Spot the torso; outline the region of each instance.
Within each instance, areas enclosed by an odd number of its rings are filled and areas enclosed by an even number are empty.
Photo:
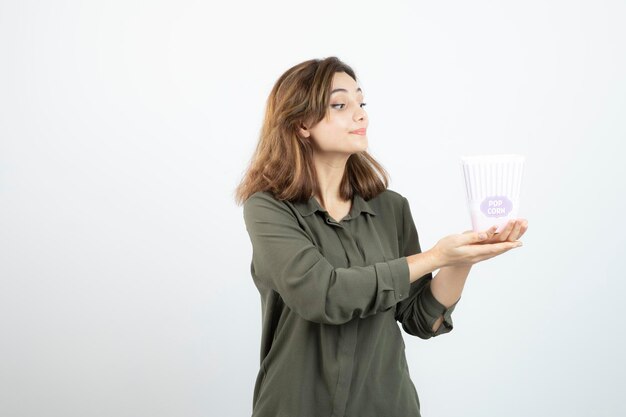
[[[249,200],[246,224],[250,226],[254,255],[249,269],[260,294],[262,317],[261,360],[253,394],[253,416],[261,417],[290,416],[316,415],[355,416],[385,415],[389,417],[420,416],[419,397],[408,372],[402,329],[417,329],[408,334],[426,338],[432,336],[425,323],[432,318],[422,310],[416,310],[423,287],[413,289],[411,294],[398,303],[394,290],[400,270],[398,258],[415,253],[418,246],[417,233],[402,233],[413,222],[405,216],[407,200],[397,193],[388,190],[368,201],[353,200],[363,210],[354,210],[356,217],[339,225],[326,221],[327,215],[340,222],[352,209],[352,201],[339,203],[326,208],[328,213],[319,213],[308,201],[297,203],[278,201],[264,192]],[[273,231],[270,223],[293,225],[279,234]],[[286,285],[280,285],[281,278],[292,272]],[[328,286],[323,283],[335,284],[329,296]],[[353,277],[349,286],[342,277]],[[382,262],[388,262],[389,268],[380,267]],[[423,278],[414,284],[429,282]],[[362,267],[357,271],[349,271],[353,267]],[[378,214],[369,213],[369,207]],[[306,320],[301,313],[310,315]]]

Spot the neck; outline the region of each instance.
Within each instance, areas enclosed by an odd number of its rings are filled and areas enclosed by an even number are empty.
[[[320,195],[315,196],[323,206],[331,205],[344,202],[339,193],[341,182],[345,172],[348,157],[344,154],[334,154],[314,157],[314,162],[319,188]]]

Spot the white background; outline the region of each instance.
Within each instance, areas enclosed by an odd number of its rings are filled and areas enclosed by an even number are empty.
[[[0,413],[3,417],[250,416],[253,387],[259,364],[261,321],[260,298],[250,276],[251,245],[233,193],[258,139],[266,99],[275,80],[291,66],[308,59],[335,55],[356,69],[370,116],[369,151],[391,172],[391,188],[409,198],[424,251],[446,235],[471,229],[458,158],[462,154],[519,153],[526,155],[520,216],[530,221],[523,247],[474,266],[454,315],[454,331],[427,341],[404,334],[410,370],[426,416],[614,416],[626,414],[623,396],[625,383],[624,256],[626,101],[626,3],[622,1],[447,1],[391,2],[279,1],[214,3],[206,1],[0,1]]]

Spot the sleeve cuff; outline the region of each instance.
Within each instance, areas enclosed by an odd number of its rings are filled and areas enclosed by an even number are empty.
[[[453,322],[451,316],[456,306],[460,300],[460,298],[451,306],[447,308],[436,299],[432,293],[431,288],[429,283],[424,290],[422,294],[422,304],[427,314],[431,319],[429,323],[429,328],[431,329],[437,319],[443,314],[443,321],[437,330],[433,335],[434,336],[449,332],[453,329]]]
[[[387,262],[391,272],[394,288],[397,303],[398,302],[405,299],[409,296],[410,286],[410,273],[407,258],[404,256]]]

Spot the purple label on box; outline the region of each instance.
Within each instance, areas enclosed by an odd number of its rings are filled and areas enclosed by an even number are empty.
[[[507,215],[512,211],[513,205],[511,201],[505,196],[489,196],[484,199],[480,206],[480,211],[488,217],[495,217],[495,218],[508,216]]]

